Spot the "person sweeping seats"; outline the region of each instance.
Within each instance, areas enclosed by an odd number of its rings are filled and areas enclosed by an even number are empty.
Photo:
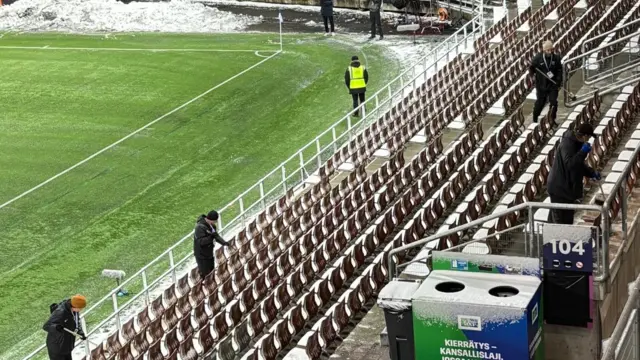
[[[367,69],[360,62],[358,56],[352,56],[350,65],[345,72],[345,83],[351,95],[352,95],[353,107],[355,110],[354,116],[359,116],[359,111],[358,107],[365,102],[366,87],[368,82],[369,76]]]
[[[86,340],[84,333],[81,326],[79,314],[86,306],[86,298],[81,295],[74,295],[69,299],[65,299],[61,303],[51,305],[51,314],[49,319],[43,326],[43,330],[47,332],[46,346],[50,360],[72,360],[72,351],[75,347],[76,337]]]
[[[554,47],[552,42],[547,40],[543,43],[542,52],[534,56],[531,62],[529,69],[530,75],[535,76],[536,96],[536,100],[533,112],[533,123],[537,122],[539,116],[547,101],[549,102],[551,118],[555,124],[558,104],[557,100],[558,98],[559,89],[562,85],[563,77],[563,72],[561,59],[560,55],[554,53]]]
[[[601,174],[585,164],[586,157],[591,150],[591,146],[588,141],[590,137],[594,137],[593,128],[590,124],[585,124],[578,126],[577,130],[567,130],[556,147],[555,154],[552,166],[548,176],[547,189],[549,195],[552,203],[573,204],[579,203],[583,196],[583,178],[585,177],[597,180],[601,179]],[[550,215],[550,221],[557,224],[573,224],[574,210],[551,210]]]
[[[215,261],[214,252],[215,242],[217,242],[224,246],[228,246],[231,245],[221,237],[217,231],[217,222],[219,218],[219,215],[214,209],[206,215],[200,215],[197,220],[194,231],[194,254],[200,274],[202,278],[206,277],[215,267]]]

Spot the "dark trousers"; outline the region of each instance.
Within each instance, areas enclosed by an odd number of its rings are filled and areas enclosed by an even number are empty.
[[[574,216],[575,210],[569,210],[551,209],[549,215],[549,222],[556,224],[561,224],[572,225],[574,220]],[[562,204],[575,204],[575,202],[571,202],[565,199],[558,198],[554,196],[550,196],[551,200],[551,203]]]
[[[378,31],[381,38],[383,37],[382,27],[381,20],[381,15],[379,10],[377,11],[370,11],[371,33],[371,37],[375,37],[376,35],[376,27]]]
[[[212,272],[215,267],[215,259],[198,259],[196,258],[197,265],[202,279],[204,279],[208,274]]]
[[[324,25],[325,29],[325,32],[329,33],[329,22],[331,27],[331,32],[333,32],[335,31],[334,26],[334,21],[333,16],[323,16]]]
[[[50,360],[72,360],[72,356],[69,352],[69,354],[60,354],[49,352],[48,354]]]
[[[555,122],[556,118],[558,103],[557,101],[558,97],[558,89],[554,87],[552,88],[536,88],[536,93],[537,99],[534,107],[533,118],[534,122],[537,122],[539,116],[547,101],[549,101],[551,118]]]
[[[364,92],[362,93],[355,93],[351,94],[352,96],[353,103],[353,107],[354,109],[358,108],[359,105],[364,103],[365,101],[365,94]],[[355,113],[356,117],[357,116],[359,111],[358,109]]]

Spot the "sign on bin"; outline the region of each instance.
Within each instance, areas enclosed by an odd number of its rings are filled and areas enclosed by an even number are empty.
[[[595,231],[591,227],[575,225],[545,224],[543,228],[543,265],[544,269],[553,270],[560,270],[586,272],[591,273],[593,270],[593,249],[594,235]]]

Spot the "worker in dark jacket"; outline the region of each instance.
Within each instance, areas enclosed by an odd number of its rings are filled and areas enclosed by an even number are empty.
[[[331,36],[335,36],[334,20],[333,15],[333,0],[321,0],[320,5],[321,3],[321,14],[323,18],[325,32],[324,36],[328,36],[330,32]],[[330,24],[330,30],[329,27],[329,22]]]
[[[556,149],[551,170],[548,176],[547,189],[552,203],[573,204],[578,203],[583,196],[583,178],[586,177],[598,180],[601,178],[600,173],[591,168],[585,164],[585,160],[588,154],[591,150],[591,146],[588,141],[590,137],[594,137],[593,128],[590,124],[580,124],[577,130],[566,130]],[[551,222],[558,224],[573,224],[574,210],[551,210]]]
[[[374,39],[376,35],[376,27],[380,35],[379,39],[382,40],[383,38],[381,19],[381,12],[382,0],[369,0],[370,19],[371,25],[371,35],[369,39]]]
[[[352,97],[353,103],[353,107],[355,110],[355,116],[359,116],[359,106],[365,102],[365,97],[366,87],[369,77],[368,72],[364,65],[361,64],[357,56],[352,56],[350,65],[345,72],[345,83]]]
[[[207,215],[201,215],[198,219],[194,231],[194,254],[198,267],[200,273],[203,278],[211,272],[215,268],[214,246],[214,242],[217,242],[224,246],[230,246],[219,234],[216,226],[219,216],[215,210],[211,210]]]
[[[79,338],[86,341],[80,322],[79,314],[86,306],[86,298],[81,295],[75,295],[69,299],[64,300],[56,306],[52,305],[53,310],[47,322],[43,325],[43,329],[47,332],[46,344],[50,360],[72,360],[72,351],[74,348],[77,337],[71,333],[77,333]]]
[[[537,99],[534,107],[533,116],[533,122],[537,122],[539,116],[548,99],[550,107],[550,113],[553,121],[555,122],[558,104],[557,100],[558,98],[559,89],[562,85],[563,79],[563,72],[561,59],[560,55],[554,53],[553,43],[547,40],[543,44],[543,51],[534,56],[530,65],[529,72],[532,76],[535,76],[536,96]]]

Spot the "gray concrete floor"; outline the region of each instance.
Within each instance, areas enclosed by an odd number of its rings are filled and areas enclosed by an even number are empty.
[[[330,359],[341,360],[390,360],[389,348],[381,346],[380,341],[380,333],[384,327],[384,318],[383,311],[375,304],[367,314],[349,334],[330,357]]]

